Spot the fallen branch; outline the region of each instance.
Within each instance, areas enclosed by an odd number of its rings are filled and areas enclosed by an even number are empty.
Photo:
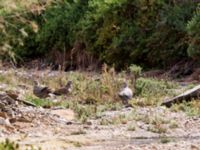
[[[18,99],[18,93],[17,93],[13,91],[6,91],[6,94],[2,96],[6,98],[7,96],[7,99],[14,100],[20,102],[21,102],[26,105],[30,106],[37,107],[36,105],[28,101],[24,100]]]
[[[35,104],[28,101],[17,99],[14,100],[21,102],[26,105],[30,106],[37,107]]]
[[[200,95],[200,85],[199,85],[197,86],[196,86],[193,88],[189,90],[188,90],[182,94],[181,94],[166,101],[161,104],[162,105],[167,107],[171,107],[173,105],[171,104],[180,103],[184,101],[192,101],[190,100],[195,99],[199,97]]]

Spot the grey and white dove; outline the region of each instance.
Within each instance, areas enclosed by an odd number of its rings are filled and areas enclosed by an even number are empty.
[[[36,81],[34,81],[33,94],[38,97],[40,98],[44,98],[49,97],[49,95],[52,91],[46,86],[40,86],[38,82]]]
[[[126,82],[123,83],[123,88],[121,90],[118,94],[121,99],[123,104],[128,105],[128,102],[131,98],[132,100],[133,95],[133,91],[128,87],[128,83]]]

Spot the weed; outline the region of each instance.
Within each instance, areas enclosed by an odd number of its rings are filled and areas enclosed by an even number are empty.
[[[19,150],[19,144],[18,144],[14,142],[12,142],[8,139],[6,139],[5,142],[1,142],[0,145],[0,150]]]
[[[70,134],[73,135],[77,135],[86,134],[86,132],[84,130],[80,129],[77,131],[75,131]]]
[[[169,121],[159,116],[155,116],[150,119],[150,123],[154,125],[165,124],[169,123]]]
[[[0,81],[1,83],[5,81],[6,79],[7,78],[3,75],[0,75]]]
[[[110,120],[111,119],[106,118],[104,118],[100,120],[100,125],[109,125],[114,123]]]
[[[138,95],[146,97],[150,96],[165,95],[173,94],[173,90],[170,90],[176,87],[178,86],[174,83],[168,81],[162,80],[149,79],[143,78],[139,78],[136,82],[136,95]]]
[[[37,97],[27,96],[26,99],[31,102],[35,104],[36,106],[45,107],[49,107],[56,106],[56,104],[54,104],[51,100],[38,98]]]
[[[162,136],[160,140],[160,142],[164,144],[167,143],[171,142],[171,139],[165,136]]]
[[[127,124],[128,120],[128,117],[124,114],[119,115],[114,117],[108,118],[102,118],[100,121],[100,125],[106,125],[121,124]]]
[[[169,125],[169,128],[174,129],[174,128],[178,128],[178,125],[176,121],[174,120],[172,120]]]
[[[129,131],[135,131],[136,129],[135,125],[129,125],[127,129]]]
[[[198,101],[193,101],[189,102],[184,102],[180,104],[174,104],[171,108],[171,110],[176,112],[181,111],[185,112],[188,116],[198,116],[200,113],[200,102]]]
[[[130,72],[130,73],[134,74],[134,75],[136,78],[140,76],[142,71],[142,68],[141,67],[134,64],[132,64],[132,66],[131,64],[129,68]]]
[[[124,114],[123,115],[119,115],[118,117],[112,119],[116,119],[116,123],[119,124],[127,124],[128,120],[127,116]]]
[[[134,99],[129,102],[132,106],[139,106],[143,107],[148,106],[153,106],[157,105],[161,102],[162,96],[148,96],[144,97],[141,97],[143,98],[139,97]]]
[[[81,147],[83,145],[79,142],[73,142],[74,146],[77,147]]]
[[[134,111],[130,111],[132,112],[128,115],[129,120],[142,121],[144,121],[146,117],[145,115],[139,114]]]
[[[150,126],[148,127],[148,131],[149,131],[156,133],[160,133],[158,134],[162,133],[166,133],[167,131],[167,129],[164,125],[160,124],[155,124],[157,125]]]

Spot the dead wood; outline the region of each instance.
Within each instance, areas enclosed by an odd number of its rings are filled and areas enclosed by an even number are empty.
[[[166,101],[161,104],[162,105],[167,107],[171,107],[173,105],[171,104],[180,103],[184,101],[192,101],[190,100],[197,99],[200,95],[200,85],[199,85],[197,86],[196,86],[193,88],[189,90],[188,90],[185,92],[181,94]]]
[[[37,107],[36,105],[28,101],[17,99],[15,100],[21,102],[24,104],[28,106]]]
[[[1,97],[3,97],[7,100],[13,101],[17,101],[22,103],[26,105],[36,107],[36,105],[28,101],[19,99],[18,97],[19,95],[20,94],[15,91],[6,91],[6,94],[3,96]]]

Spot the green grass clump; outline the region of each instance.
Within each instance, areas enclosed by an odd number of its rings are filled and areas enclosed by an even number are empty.
[[[11,141],[8,139],[4,140],[6,141],[0,143],[0,150],[19,150],[19,144],[16,143]]]
[[[129,68],[131,75],[132,73],[135,77],[136,78],[137,78],[141,75],[142,69],[141,67],[134,64],[132,64],[132,66],[131,64]]]
[[[75,131],[70,134],[73,135],[77,135],[86,134],[86,131],[85,131],[81,129],[77,130],[79,131]]]
[[[127,129],[129,131],[135,131],[136,129],[135,125],[129,125]]]
[[[196,100],[189,102],[185,102],[178,104],[174,104],[171,109],[171,110],[176,112],[181,111],[185,112],[188,116],[199,116],[200,114],[200,102],[197,100]]]
[[[167,128],[161,124],[159,125],[157,125],[149,126],[148,131],[160,134],[162,133],[166,133],[167,132]]]
[[[168,81],[163,80],[159,80],[146,78],[139,78],[136,82],[136,94],[140,96],[147,96],[154,95],[152,96],[159,95],[166,95],[173,94],[173,91],[171,89],[178,87],[177,86],[176,84]]]
[[[171,139],[165,136],[162,136],[160,140],[160,142],[164,144],[168,143],[172,141]]]
[[[53,102],[53,101],[47,99],[43,99],[36,97],[28,96],[26,99],[34,104],[39,107],[49,107],[58,105],[58,104]]]

